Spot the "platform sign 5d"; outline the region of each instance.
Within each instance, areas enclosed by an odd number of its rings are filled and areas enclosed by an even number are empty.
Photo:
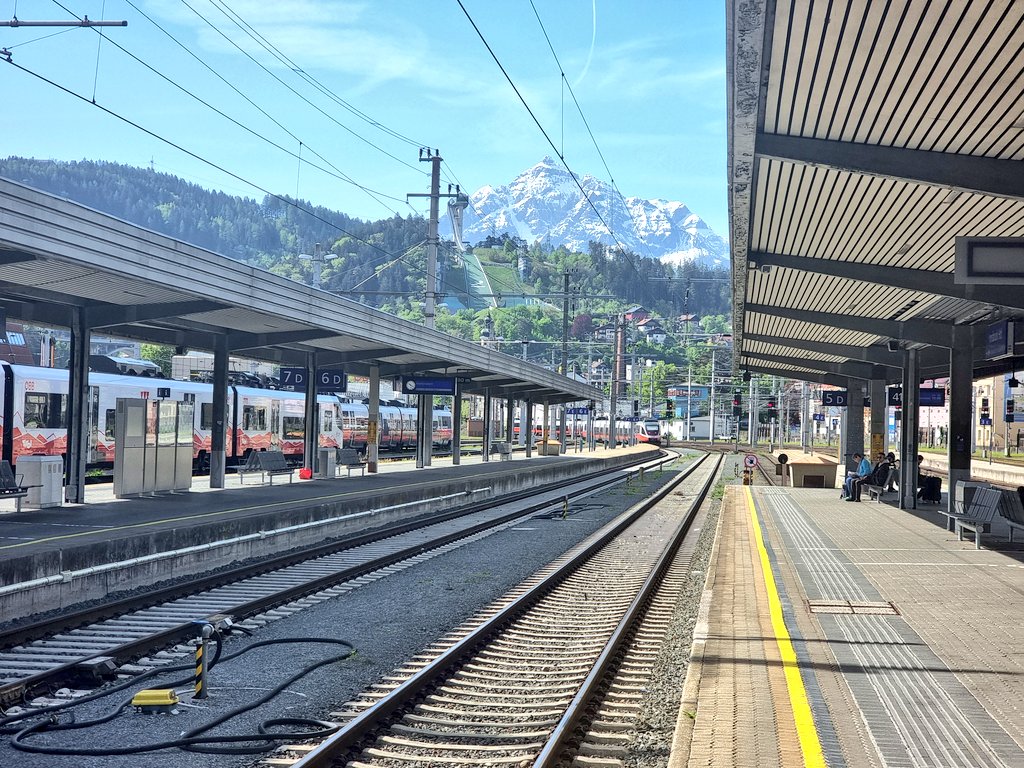
[[[844,390],[823,390],[821,394],[822,398],[821,402],[822,406],[839,407],[846,407],[848,404],[848,391]]]

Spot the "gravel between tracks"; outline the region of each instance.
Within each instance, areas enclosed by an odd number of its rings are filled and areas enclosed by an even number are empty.
[[[306,609],[261,628],[253,640],[294,637],[343,638],[359,649],[352,659],[317,670],[259,709],[236,718],[213,733],[255,733],[259,722],[270,717],[323,717],[504,593],[611,518],[640,500],[640,490],[619,488],[576,503],[568,520],[533,518],[521,524]],[[109,723],[84,730],[37,737],[30,743],[103,748],[176,739],[180,734],[253,699],[308,664],[337,653],[338,647],[310,644],[264,648],[213,669],[210,678],[211,697],[199,707],[180,707],[177,715],[124,714]],[[696,610],[703,585],[703,573],[717,518],[717,505],[705,524],[694,567],[702,571],[693,578],[677,608],[678,623],[659,680],[644,709],[643,727],[638,730],[632,766],[665,765],[675,721]],[[9,737],[0,738],[0,765],[21,768],[81,768],[88,765],[115,768],[174,768],[178,766],[213,766],[229,768],[254,764],[259,756],[195,754],[176,749],[130,755],[85,757],[29,754],[10,748]],[[75,709],[78,722],[94,718],[125,698],[125,693]],[[675,474],[667,471],[660,480],[650,472],[644,487],[649,491]],[[233,652],[252,641],[237,636],[226,643],[225,653]],[[165,679],[188,678],[188,672],[180,672]],[[146,687],[160,687],[160,681],[151,681]],[[190,702],[189,692],[181,700]]]

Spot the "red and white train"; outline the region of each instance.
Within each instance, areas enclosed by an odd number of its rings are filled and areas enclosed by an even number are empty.
[[[636,442],[657,445],[661,445],[662,441],[660,422],[656,419],[648,419],[636,422],[629,422],[621,420],[616,420],[616,432],[618,444],[628,444],[634,434]],[[606,415],[593,419],[593,432],[595,441],[599,443],[609,442],[609,420]],[[578,420],[574,428],[571,418],[567,422],[567,430],[569,439],[587,438],[587,425],[585,419]],[[534,435],[538,438],[542,436],[542,427],[534,423],[533,428]],[[559,431],[556,427],[548,431],[552,439],[559,439]],[[515,419],[513,433],[517,439],[520,426],[519,420]]]
[[[23,455],[65,455],[67,442],[68,371],[0,363],[0,404],[1,457],[15,463]],[[156,399],[158,388],[169,388],[171,400],[191,400],[194,404],[193,454],[196,470],[207,468],[212,439],[212,384],[91,372],[88,385],[88,466],[100,468],[112,466],[114,457],[114,422],[117,398]],[[300,393],[238,386],[228,386],[226,446],[228,464],[242,462],[251,450],[280,450],[295,464],[303,458],[305,429],[304,395]],[[318,395],[319,443],[321,447],[351,447],[365,452],[368,438],[368,405],[349,401],[343,395]],[[416,409],[393,402],[380,407],[378,443],[381,449],[400,450],[416,447]],[[434,446],[449,448],[452,441],[452,416],[450,410],[434,408],[432,438]]]

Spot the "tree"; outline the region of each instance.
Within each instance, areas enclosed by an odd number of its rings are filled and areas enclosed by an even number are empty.
[[[165,377],[170,378],[172,373],[172,357],[175,352],[174,347],[164,345],[144,343],[140,345],[140,354],[143,359],[148,360],[159,365],[162,372]]]

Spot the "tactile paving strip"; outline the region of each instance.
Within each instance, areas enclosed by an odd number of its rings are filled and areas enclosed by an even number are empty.
[[[887,766],[980,768],[1024,765],[1024,751],[1005,732],[899,614],[881,615],[851,611],[847,613],[819,613],[818,618],[882,759]],[[780,489],[760,489],[761,511],[771,516],[792,556],[809,601],[886,604],[861,571],[820,531],[787,491]]]

